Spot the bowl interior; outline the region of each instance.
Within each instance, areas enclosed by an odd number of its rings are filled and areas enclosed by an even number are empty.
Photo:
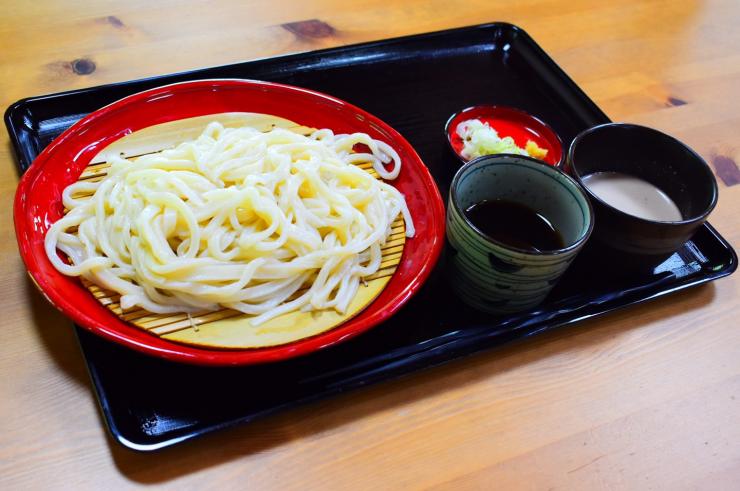
[[[569,153],[568,163],[574,175],[579,180],[583,177],[596,172],[617,172],[634,176],[642,179],[661,189],[677,205],[684,221],[698,220],[710,212],[717,200],[717,186],[713,175],[707,164],[692,150],[677,140],[656,130],[636,125],[616,124],[607,124],[588,130],[574,140]],[[585,186],[592,199],[597,199]]]
[[[452,199],[458,210],[462,212],[471,206],[485,200],[506,200],[524,205],[546,218],[561,235],[566,249],[582,241],[591,228],[592,220],[588,198],[574,181],[557,168],[544,165],[537,160],[521,156],[510,155],[483,156],[470,162],[459,170],[452,183]],[[481,235],[485,234],[471,223],[472,227],[478,231]],[[460,214],[469,222],[464,212]]]
[[[286,85],[242,80],[204,80],[165,86],[130,96],[90,114],[71,127],[42,152],[22,178],[16,193],[14,216],[17,236],[21,255],[34,282],[52,303],[79,325],[107,339],[146,353],[175,361],[215,365],[238,365],[280,360],[307,353],[335,344],[367,330],[390,316],[418,290],[435,264],[441,250],[444,237],[444,207],[433,179],[409,143],[387,124],[356,107],[326,95]],[[78,280],[61,274],[52,265],[44,252],[44,236],[50,225],[62,215],[61,191],[75,181],[98,151],[131,132],[159,123],[223,112],[255,112],[275,115],[312,127],[333,129],[336,133],[360,131],[388,143],[398,151],[404,166],[399,177],[393,184],[405,197],[417,229],[417,235],[410,239],[397,270],[379,297],[357,316],[333,330],[280,347],[246,350],[225,350],[203,349],[167,341],[125,322],[98,302]]]
[[[461,155],[464,144],[462,139],[457,133],[457,126],[466,120],[475,119],[486,122],[497,131],[500,137],[511,136],[519,147],[524,148],[528,140],[532,140],[540,147],[548,150],[547,156],[542,160],[551,165],[557,165],[561,162],[563,155],[562,144],[557,134],[544,122],[532,115],[521,110],[506,106],[484,105],[478,105],[463,110],[455,114],[448,120],[445,131],[449,143],[454,153],[463,161],[468,161]]]

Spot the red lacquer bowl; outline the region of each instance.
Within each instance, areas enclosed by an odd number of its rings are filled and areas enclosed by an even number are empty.
[[[107,339],[144,353],[174,361],[205,365],[243,365],[281,360],[305,354],[330,346],[362,333],[393,315],[421,286],[436,263],[443,245],[445,213],[439,191],[430,173],[409,143],[397,132],[379,119],[352,105],[330,96],[292,86],[248,80],[203,80],[160,87],[127,97],[88,115],[62,134],[41,153],[21,179],[15,198],[14,219],[21,255],[34,282],[50,302],[80,326]],[[333,129],[335,133],[364,132],[391,145],[400,155],[403,167],[399,178],[392,183],[404,194],[416,227],[416,236],[409,239],[396,273],[376,300],[358,315],[342,325],[319,335],[276,347],[244,350],[220,350],[199,348],[167,341],[123,321],[98,302],[76,278],[64,276],[56,270],[46,256],[43,243],[45,234],[51,224],[62,216],[61,193],[66,186],[76,181],[90,160],[103,148],[125,135],[148,126],[186,118],[223,112],[254,112],[272,114],[308,126]]]
[[[466,158],[462,156],[463,143],[462,139],[457,133],[457,127],[461,122],[472,119],[477,119],[488,124],[496,130],[501,138],[511,136],[519,147],[524,148],[528,140],[533,140],[539,147],[549,150],[543,162],[556,166],[560,164],[563,158],[562,144],[560,138],[546,123],[524,111],[512,107],[491,105],[479,105],[464,109],[450,117],[445,127],[445,132],[451,149],[463,162],[467,162]]]

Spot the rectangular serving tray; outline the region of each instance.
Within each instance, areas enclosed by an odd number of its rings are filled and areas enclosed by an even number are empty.
[[[148,357],[118,346],[77,328],[78,336],[108,429],[121,444],[140,451],[156,450],[224,427],[246,422],[277,411],[424,368],[596,316],[731,274],[737,268],[737,257],[731,246],[707,223],[685,245],[650,275],[618,281],[600,272],[598,249],[581,255],[542,306],[524,314],[496,317],[473,311],[454,296],[444,278],[445,254],[422,290],[391,320],[346,343],[286,362],[239,368],[207,368],[175,364]],[[447,148],[443,127],[451,114],[470,105],[486,103],[516,106],[543,119],[560,135],[566,148],[579,131],[610,120],[524,31],[510,24],[495,23],[254,61],[25,99],[8,107],[5,119],[21,173],[54,138],[84,115],[132,93],[180,81],[209,78],[248,78],[286,83],[321,91],[351,102],[385,120],[411,142],[436,179],[443,197],[459,164]]]

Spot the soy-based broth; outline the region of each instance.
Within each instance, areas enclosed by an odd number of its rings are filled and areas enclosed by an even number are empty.
[[[548,219],[534,210],[522,204],[507,200],[495,199],[497,200],[486,200],[473,204],[464,211],[474,226],[490,237],[504,244],[531,252],[550,251],[561,249],[565,246],[562,236],[554,227]]]

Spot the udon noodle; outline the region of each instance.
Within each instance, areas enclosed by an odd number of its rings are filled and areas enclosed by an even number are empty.
[[[391,232],[391,225],[400,212],[405,219],[407,236],[414,236],[414,227],[403,196],[393,187],[353,164],[371,161],[380,178],[396,179],[402,166],[398,154],[388,145],[363,133],[337,135],[325,128],[304,136],[278,127],[265,133],[249,127],[227,128],[216,122],[209,124],[197,139],[179,144],[175,148],[129,160],[110,154],[107,176],[98,182],[78,181],[63,190],[63,203],[68,212],[50,227],[45,238],[45,251],[55,267],[66,275],[83,276],[99,286],[119,293],[122,309],[138,307],[157,314],[214,310],[225,307],[253,315],[252,325],[292,311],[330,309],[343,313],[357,292],[363,278],[374,273],[381,267],[381,249]],[[363,144],[370,152],[353,152],[356,144]],[[69,263],[60,257],[58,250],[69,258]]]

